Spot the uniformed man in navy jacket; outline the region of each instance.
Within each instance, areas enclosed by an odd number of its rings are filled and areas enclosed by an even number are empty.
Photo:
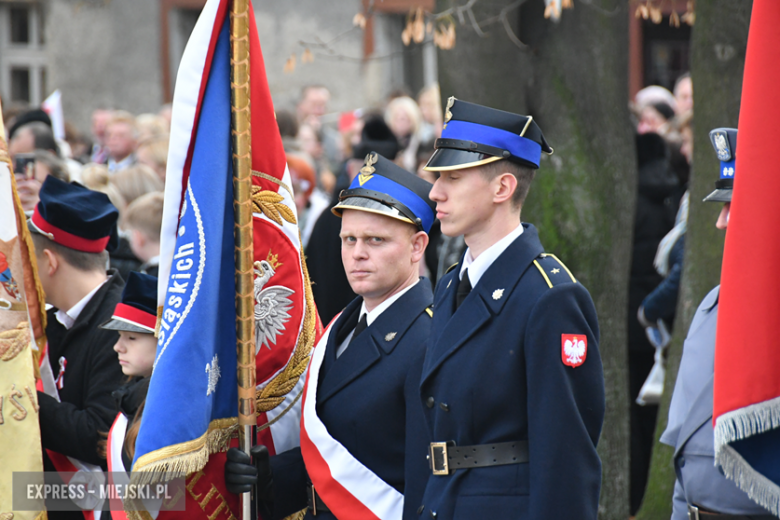
[[[418,390],[423,358],[431,326],[433,294],[428,280],[418,275],[434,216],[434,203],[427,197],[432,185],[373,151],[348,189],[342,191],[333,212],[341,218],[341,257],[350,285],[358,296],[334,319],[313,351],[304,394],[301,447],[270,457],[253,447],[256,471],[245,454],[235,449],[229,451],[225,478],[231,492],[245,492],[257,481],[260,510],[263,519],[282,518],[308,506],[306,518],[384,518],[393,519],[414,518],[429,474],[425,457],[428,442]]]
[[[440,173],[431,192],[444,235],[463,235],[468,248],[460,261],[436,285],[432,331],[423,365],[420,393],[432,442],[429,449],[431,472],[418,513],[420,518],[449,519],[501,518],[545,520],[597,519],[602,464],[596,450],[605,411],[604,381],[598,347],[599,333],[596,311],[590,295],[563,263],[543,249],[534,226],[520,221],[521,210],[542,153],[553,153],[532,117],[513,114],[450,98],[445,116],[445,128],[425,169]]]

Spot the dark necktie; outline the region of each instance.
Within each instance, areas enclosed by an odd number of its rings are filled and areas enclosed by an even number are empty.
[[[367,328],[367,313],[363,313],[361,317],[355,328],[350,342],[354,340],[357,336]]]
[[[468,274],[468,268],[463,273],[463,274],[458,286],[456,296],[456,309],[461,305],[468,295],[471,292],[472,288]]]

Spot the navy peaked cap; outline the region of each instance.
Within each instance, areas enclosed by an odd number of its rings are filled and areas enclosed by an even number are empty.
[[[717,156],[720,162],[720,174],[719,179],[715,182],[716,189],[704,198],[703,201],[724,202],[730,202],[732,197],[735,172],[736,149],[737,139],[737,129],[731,128],[718,128],[710,131],[710,139]]]
[[[98,253],[106,249],[113,252],[118,245],[117,222],[119,215],[118,211],[110,201],[106,194],[91,190],[77,183],[67,183],[50,175],[44,180],[39,193],[40,201],[36,206],[30,221],[30,229],[47,237],[58,244],[83,252]]]
[[[450,96],[445,114],[445,123],[441,137],[435,141],[435,150],[424,170],[433,171],[447,171],[477,166],[505,159],[535,169],[539,168],[541,153],[553,154],[553,150],[546,141],[540,129],[532,117],[515,114],[463,101]]]
[[[154,333],[156,323],[157,295],[157,278],[149,275],[131,271],[123,291],[120,301],[117,305],[111,319],[99,326],[105,329],[144,333]]]
[[[340,217],[344,209],[353,209],[380,214],[412,224],[422,231],[429,232],[435,218],[435,203],[428,197],[433,185],[398,166],[390,160],[375,152],[371,152],[366,158],[364,165],[347,190],[342,191],[339,196],[339,203],[332,208],[332,212]]]

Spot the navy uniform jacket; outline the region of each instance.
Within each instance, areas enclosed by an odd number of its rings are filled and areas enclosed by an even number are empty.
[[[335,354],[340,342],[357,324],[363,298],[353,299],[333,325],[322,366],[318,391],[318,415],[332,437],[342,443],[351,454],[383,480],[405,495],[404,517],[414,517],[429,473],[425,456],[428,442],[418,392],[423,357],[432,321],[430,307],[433,297],[429,281],[423,278],[381,314],[351,343],[337,360]],[[272,517],[281,518],[306,507],[306,474],[299,447],[271,458],[275,492]],[[319,512],[316,518],[333,519],[332,514]]]
[[[448,476],[430,476],[425,490],[421,518],[456,519],[497,518],[528,519],[596,519],[602,467],[596,450],[605,411],[604,381],[598,347],[599,332],[595,308],[587,290],[572,278],[565,267],[551,256],[545,256],[535,228],[523,223],[524,231],[491,265],[455,313],[454,309],[460,269],[451,270],[437,285],[432,332],[424,363],[420,391],[432,441],[452,441],[461,446],[527,440],[529,445],[529,463],[457,470]],[[562,334],[587,335],[587,355],[583,364],[575,368],[564,365],[562,358]]]
[[[695,314],[687,335],[670,408],[668,426],[661,438],[662,442],[675,448],[674,461],[677,478],[674,495],[672,520],[687,520],[687,505],[691,504],[718,513],[738,515],[769,515],[768,511],[762,508],[754,502],[730,480],[720,473],[714,462],[713,401],[714,361],[719,289],[719,285],[705,297]]]

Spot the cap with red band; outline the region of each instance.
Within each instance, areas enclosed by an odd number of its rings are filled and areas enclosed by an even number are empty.
[[[53,241],[64,246],[80,251],[92,253],[99,253],[106,249],[109,241],[110,237],[108,236],[95,240],[91,240],[83,238],[60,229],[46,221],[40,214],[36,205],[31,220],[31,222],[38,232],[46,236]]]
[[[152,334],[155,330],[156,322],[156,315],[145,312],[130,305],[119,303],[116,306],[112,319],[123,321],[127,323],[135,325],[139,327],[148,329]]]
[[[42,185],[39,195],[40,201],[36,206],[28,226],[32,231],[43,235],[56,243],[75,250],[91,253],[99,253],[107,249],[112,252],[118,245],[117,222],[119,213],[105,194],[91,190],[78,184],[70,184],[49,175]]]
[[[116,306],[111,319],[99,326],[104,329],[154,334],[156,325],[157,278],[152,276],[135,272],[131,272],[122,294],[121,300]]]

